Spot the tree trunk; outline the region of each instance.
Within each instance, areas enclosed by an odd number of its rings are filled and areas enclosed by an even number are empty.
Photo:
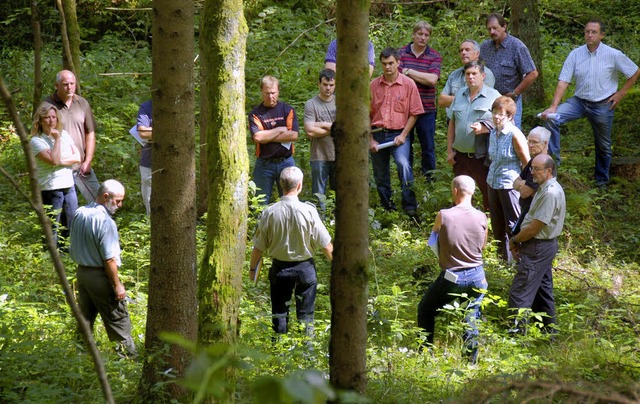
[[[530,52],[539,74],[537,78],[524,94],[525,102],[531,102],[541,107],[546,105],[544,89],[543,68],[543,53],[540,42],[540,14],[538,4],[538,0],[510,0],[511,12],[511,32],[526,44]]]
[[[171,399],[179,399],[187,392],[176,382],[176,377],[182,377],[192,355],[179,346],[171,345],[166,349],[160,334],[166,332],[178,334],[188,341],[195,342],[197,336],[196,265],[196,246],[194,105],[194,3],[189,0],[154,0],[153,5],[153,46],[152,55],[153,123],[154,135],[152,165],[154,169],[152,184],[151,213],[151,250],[146,338],[147,359],[144,364],[140,392],[144,402],[167,402]]]
[[[369,157],[368,152],[370,125],[369,110],[368,23],[370,0],[346,0],[337,2],[337,26],[338,42],[336,92],[337,119],[334,137],[336,141],[336,173],[337,181],[336,204],[336,227],[334,256],[331,279],[331,304],[332,308],[330,349],[330,378],[334,388],[354,390],[364,394],[366,386],[366,366],[368,271],[369,254],[368,245],[368,233]]]
[[[208,210],[209,179],[208,170],[208,158],[207,137],[206,130],[208,125],[209,119],[207,112],[208,99],[207,94],[207,83],[205,82],[204,69],[201,61],[200,90],[200,112],[199,120],[200,124],[199,133],[199,174],[197,190],[197,216],[202,217]],[[204,31],[204,22],[201,16],[201,27],[200,32]],[[204,55],[204,50],[200,52]]]
[[[32,113],[34,113],[42,100],[42,88],[43,90],[42,75],[41,57],[42,51],[41,20],[38,5],[38,0],[31,0],[31,9],[32,27],[34,42],[34,87],[32,109]]]
[[[208,202],[207,245],[199,280],[199,325],[198,340],[200,345],[204,346],[219,342],[232,343],[236,341],[238,330],[238,314],[242,283],[242,270],[245,259],[247,224],[247,198],[249,161],[246,143],[246,126],[244,76],[247,28],[243,13],[242,0],[207,0],[204,4],[201,41],[203,92],[208,101],[203,107],[207,122],[203,122],[205,126],[210,184]]]
[[[62,0],[62,4],[65,22],[66,22],[66,31],[69,48],[69,52],[63,53],[63,68],[74,72],[78,82],[80,81],[81,66],[80,65],[80,31],[77,18],[76,7],[76,0]],[[78,91],[79,93],[79,86],[77,83]]]

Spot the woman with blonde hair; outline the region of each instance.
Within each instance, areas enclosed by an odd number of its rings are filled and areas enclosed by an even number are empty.
[[[42,102],[34,113],[31,131],[32,137],[30,143],[32,151],[36,159],[38,180],[44,205],[49,207],[49,211],[54,221],[53,229],[58,248],[62,247],[57,231],[59,224],[66,225],[66,235],[78,205],[72,169],[73,164],[80,163],[80,153],[70,136],[62,127],[62,122],[59,112],[55,106],[47,102]]]

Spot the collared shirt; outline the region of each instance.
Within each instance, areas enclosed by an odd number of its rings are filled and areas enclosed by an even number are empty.
[[[311,204],[300,202],[296,196],[288,196],[284,195],[277,203],[268,206],[262,213],[253,241],[255,247],[275,259],[288,262],[297,261],[303,261],[313,257],[314,251],[324,248],[331,242],[331,238],[320,218],[315,207]]]
[[[150,100],[145,102],[140,105],[137,117],[137,125],[140,126],[152,127],[152,101]],[[151,168],[152,153],[151,142],[145,142],[141,153],[140,160],[140,166],[148,168]]]
[[[333,63],[337,63],[337,39],[334,39],[329,45],[325,57],[325,63],[329,62]],[[368,41],[368,61],[370,65],[375,67],[375,53],[373,43],[370,41]]]
[[[562,231],[565,218],[566,208],[565,194],[561,185],[557,182],[556,178],[550,178],[539,187],[533,198],[530,209],[523,220],[522,227],[523,228],[530,224],[535,219],[546,225],[533,237],[537,239],[553,239],[559,236]]]
[[[119,238],[116,224],[104,206],[95,202],[92,202],[87,205],[79,208],[76,212],[73,219],[73,224],[70,231],[70,247],[69,251],[71,256],[76,263],[80,265],[94,267],[104,267],[104,262],[110,259],[115,258],[117,266],[121,266]]]
[[[370,85],[371,95],[371,107],[370,111],[371,125],[374,126],[392,130],[401,130],[405,127],[410,116],[416,116],[424,113],[424,111],[417,87],[414,81],[402,74],[398,73],[397,79],[391,83],[386,82],[383,75],[373,80]]]
[[[85,135],[91,132],[95,132],[96,126],[96,122],[90,106],[87,100],[80,96],[74,94],[71,104],[68,108],[66,103],[58,97],[57,93],[54,93],[45,100],[54,105],[59,110],[62,120],[63,127],[69,134],[80,151],[82,162],[85,158]]]
[[[318,122],[333,123],[336,118],[336,114],[335,97],[332,97],[330,101],[325,101],[317,95],[305,103],[304,114],[304,123],[308,122],[313,123]],[[326,136],[320,137],[310,137],[311,146],[310,149],[310,161],[335,161],[335,150],[334,139],[330,133]]]
[[[470,98],[470,89],[465,86],[458,91],[451,106],[452,116],[455,126],[455,135],[453,144],[453,148],[459,152],[468,153],[476,153],[476,135],[470,127],[472,123],[484,120],[490,120],[492,116],[491,108],[493,103],[500,95],[496,90],[484,84],[478,95],[472,101]]]
[[[441,94],[452,96],[455,96],[458,91],[462,88],[467,86],[464,73],[463,67],[460,67],[449,74],[446,82]],[[483,84],[493,88],[495,84],[495,78],[493,74],[489,68],[485,67],[484,69],[485,77],[483,81]],[[452,115],[451,106],[446,108],[446,113],[448,118],[451,119]]]
[[[294,109],[289,104],[279,101],[274,107],[266,107],[262,103],[254,108],[249,115],[249,124],[251,136],[260,131],[273,129],[277,127],[286,127],[288,130],[298,132],[299,130],[297,117]],[[264,159],[275,158],[289,158],[293,153],[294,147],[292,142],[278,143],[280,142],[272,142],[261,144],[256,142],[256,156]]]
[[[571,83],[575,78],[575,96],[588,101],[597,102],[607,99],[618,90],[618,73],[622,73],[629,80],[638,70],[638,66],[628,57],[620,51],[605,44],[601,43],[594,52],[590,52],[586,44],[579,47],[571,52],[565,61],[559,77],[560,81]]]
[[[522,41],[512,35],[508,35],[497,47],[494,41],[490,39],[483,42],[480,48],[481,54],[481,58],[492,71],[495,77],[495,89],[502,94],[513,92],[518,85],[522,82],[524,76],[537,69],[536,68],[528,49]]]
[[[509,122],[498,135],[496,128],[491,131],[489,137],[489,154],[491,161],[487,177],[487,184],[494,189],[512,189],[514,180],[518,177],[521,170],[521,162],[513,145],[513,138],[518,134],[522,136],[522,132],[514,125]]]
[[[411,49],[413,41],[400,50],[400,69],[412,69],[419,72],[435,74],[439,79],[442,62],[442,59],[440,54],[432,48],[428,46],[420,55],[416,56]],[[416,82],[424,110],[424,112],[431,112],[436,111],[435,96],[436,98],[436,87]]]

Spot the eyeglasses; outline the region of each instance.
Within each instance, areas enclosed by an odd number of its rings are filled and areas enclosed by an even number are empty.
[[[535,145],[543,143],[542,141],[532,140],[527,140],[528,144],[533,145]]]

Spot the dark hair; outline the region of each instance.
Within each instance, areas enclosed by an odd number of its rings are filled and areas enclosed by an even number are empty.
[[[335,80],[335,71],[332,69],[324,69],[320,72],[318,81],[322,83],[322,79],[326,79],[324,80],[329,81]]]
[[[383,49],[380,55],[379,59],[382,61],[382,59],[386,59],[390,57],[394,57],[398,62],[400,59],[400,55],[397,49],[392,47],[388,47],[384,49]]]
[[[598,18],[594,18],[590,20],[585,24],[585,28],[588,23],[596,23],[599,25],[601,34],[602,33],[605,33],[605,26],[604,22],[600,19]]]
[[[466,73],[466,70],[470,68],[475,68],[477,67],[479,69],[480,73],[484,73],[485,70],[484,65],[483,63],[477,60],[473,60],[475,61],[471,61],[465,64],[462,71]]]
[[[505,27],[507,24],[506,20],[504,18],[501,14],[497,13],[492,13],[488,15],[486,20],[486,24],[489,24],[491,20],[496,20],[501,27]]]
[[[505,96],[500,96],[493,102],[492,107],[492,111],[498,109],[504,109],[507,114],[511,117],[515,116],[517,109],[516,103],[511,97]]]

